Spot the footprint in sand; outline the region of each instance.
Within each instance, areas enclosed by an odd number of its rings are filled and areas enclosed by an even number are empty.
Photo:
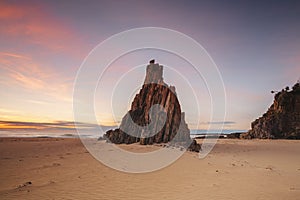
[[[221,186],[218,184],[214,183],[210,186],[216,189],[219,189]]]
[[[272,166],[268,166],[264,168],[271,171],[273,171],[273,167]]]
[[[43,165],[42,167],[32,168],[32,170],[36,170],[47,169],[48,168],[61,166],[61,164],[59,163],[52,163],[52,165]]]
[[[53,163],[52,166],[61,166],[61,164],[59,163]]]
[[[18,189],[31,185],[32,183],[33,182],[30,181],[26,182],[17,186],[17,190]]]

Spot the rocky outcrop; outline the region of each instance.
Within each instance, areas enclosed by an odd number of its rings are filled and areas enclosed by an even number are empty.
[[[275,95],[274,102],[265,114],[261,117],[255,120],[251,125],[251,129],[246,133],[241,135],[241,137],[249,139],[253,138],[272,139],[300,139],[300,85],[298,81],[293,87],[290,92],[288,87]]]
[[[131,108],[128,112],[122,119],[120,127],[117,129],[107,131],[104,137],[110,142],[118,144],[124,143],[129,144],[138,142],[143,145],[157,143],[175,143],[183,146],[192,144],[189,150],[199,151],[200,145],[198,144],[190,138],[190,132],[186,123],[185,122],[185,115],[181,112],[181,108],[178,100],[174,86],[168,86],[163,80],[163,66],[154,63],[153,59],[147,67],[145,80],[141,89],[134,99],[131,105]]]
[[[239,139],[241,134],[245,134],[245,132],[235,132],[233,133],[228,134],[227,133],[226,138],[231,139]]]

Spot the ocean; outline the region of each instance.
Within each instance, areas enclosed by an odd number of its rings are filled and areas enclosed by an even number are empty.
[[[27,130],[1,130],[0,133],[0,137],[43,137],[64,138],[74,138],[79,137],[79,136],[76,130],[60,131],[47,131]],[[238,132],[246,132],[246,130],[242,130],[228,129],[220,131],[214,130],[193,129],[190,131],[191,137],[202,136],[207,135],[205,134],[211,135],[220,133],[221,134],[228,134]],[[80,136],[84,138],[98,138],[101,136],[103,136],[104,132],[100,133],[96,131],[90,131],[82,132],[81,130]]]

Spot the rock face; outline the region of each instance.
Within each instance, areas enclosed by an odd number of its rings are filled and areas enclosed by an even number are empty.
[[[287,88],[276,94],[273,103],[266,113],[261,117],[255,120],[251,125],[251,129],[246,134],[242,134],[240,137],[250,139],[250,138],[275,139],[300,139],[300,86],[299,82],[294,85],[292,90],[290,92]]]
[[[153,83],[165,85],[163,81],[163,66],[162,66],[158,64],[154,64],[155,61],[153,60],[151,60],[149,65],[147,66],[146,73],[145,82],[144,80],[144,85],[147,84]]]
[[[131,108],[128,112],[122,119],[121,126],[117,129],[107,131],[104,137],[110,142],[119,144],[124,143],[129,144],[138,142],[143,145],[157,143],[163,143],[172,142],[183,146],[192,144],[189,150],[199,151],[201,146],[190,138],[190,132],[185,121],[184,113],[181,112],[181,108],[178,100],[174,86],[168,86],[163,80],[163,66],[154,63],[155,61],[151,60],[146,70],[146,75],[144,83],[141,89],[134,99],[131,105]],[[156,105],[158,109],[153,109],[151,114],[151,109]]]

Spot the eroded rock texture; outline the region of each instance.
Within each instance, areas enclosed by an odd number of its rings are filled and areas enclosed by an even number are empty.
[[[244,134],[240,136],[243,138],[260,138],[264,139],[271,138],[278,139],[276,138],[289,139],[300,139],[300,84],[296,83],[290,92],[287,88],[276,94],[273,103],[266,113],[261,117],[252,122],[251,126],[251,130]]]
[[[145,80],[141,89],[132,102],[131,108],[123,118],[119,129],[107,131],[104,137],[108,139],[110,142],[119,144],[124,143],[128,144],[138,142],[143,145],[157,143],[166,143],[171,141],[177,144],[184,146],[187,144],[192,144],[190,150],[199,151],[201,146],[190,138],[190,132],[184,118],[184,113],[181,112],[180,104],[179,104],[174,86],[168,86],[163,80],[163,65],[155,64],[153,59],[147,67]],[[154,115],[150,114],[150,108],[154,105],[161,105],[161,109],[165,109],[163,113],[154,113]],[[140,128],[145,127],[147,128]]]

